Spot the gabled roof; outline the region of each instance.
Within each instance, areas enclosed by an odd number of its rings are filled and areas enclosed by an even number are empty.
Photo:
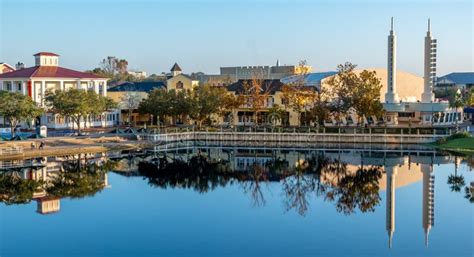
[[[56,66],[35,66],[10,72],[6,73],[0,74],[0,79],[5,78],[65,78],[74,78],[78,79],[85,78],[95,79],[99,79],[104,78],[94,74],[82,72]]]
[[[182,71],[182,70],[178,64],[176,62],[171,69],[170,71]]]
[[[60,55],[50,52],[40,52],[33,55],[34,56],[42,55],[45,56],[58,56]]]
[[[14,67],[9,64],[4,62],[0,62],[0,65],[4,65],[13,70],[15,70],[15,67]]]
[[[282,91],[282,88],[285,84],[280,81],[281,80],[275,79],[267,79],[262,81],[262,83],[261,88],[263,92],[267,92],[271,94],[273,94],[278,91]],[[231,84],[227,86],[227,91],[232,91],[238,93],[244,93],[245,89],[245,85],[252,86],[253,86],[253,80],[249,79],[247,80],[241,79],[236,82]]]
[[[164,81],[153,81],[151,82],[126,82],[113,87],[108,89],[108,92],[125,92],[129,91],[138,92],[144,92],[148,93],[155,89],[160,88],[165,88],[166,86]]]
[[[441,77],[438,77],[437,80],[440,84],[446,84],[444,83],[455,84],[474,84],[474,72],[454,72]]]

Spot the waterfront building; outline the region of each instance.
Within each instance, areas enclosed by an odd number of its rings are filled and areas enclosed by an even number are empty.
[[[15,71],[15,67],[12,66],[7,63],[0,62],[0,74],[6,73],[10,72]]]
[[[258,114],[258,124],[270,124],[277,123],[273,125],[286,125],[297,126],[300,114],[287,107],[288,104],[285,99],[283,91],[284,83],[277,79],[273,79],[271,80],[262,80],[260,87],[262,97],[266,97],[266,98],[259,109]],[[232,125],[250,125],[256,122],[254,113],[255,111],[252,105],[244,103],[232,113],[232,120],[227,119],[229,117],[224,117],[224,122],[229,123],[232,121]],[[253,84],[254,80],[247,79],[249,80],[240,80],[227,86],[227,90],[234,95],[240,95],[246,97],[252,97],[245,95],[251,94],[255,87]],[[277,105],[285,111],[285,114],[281,117],[271,117],[269,114],[269,110],[276,105]],[[308,103],[308,110],[310,107],[310,103]]]
[[[167,91],[168,90],[172,90],[172,89],[177,91],[184,90],[192,90],[196,87],[199,86],[199,81],[195,79],[194,79],[190,76],[182,73],[182,70],[180,66],[176,63],[172,66],[171,70],[171,76],[167,79],[166,84]]]
[[[110,98],[119,104],[120,116],[119,120],[122,124],[127,121],[128,121],[129,109],[133,104],[131,101],[138,99],[140,101],[148,97],[148,95],[152,90],[159,89],[166,89],[166,85],[165,81],[152,81],[148,82],[126,82],[113,87],[109,88],[107,93]],[[150,121],[149,115],[139,114],[137,108],[132,110],[132,115],[130,120],[132,124],[137,125],[143,125]]]
[[[93,91],[103,96],[107,96],[107,78],[100,77],[94,74],[87,73],[64,68],[59,66],[59,55],[48,52],[40,52],[34,55],[35,59],[35,66],[0,74],[0,90],[5,90],[11,92],[20,92],[21,94],[30,96],[39,106],[45,107],[44,98],[48,90],[66,90],[73,88]],[[61,129],[64,128],[74,128],[75,124],[67,118],[63,117],[59,115],[47,112],[42,117],[38,117],[35,125],[45,125],[49,128]],[[105,112],[101,115],[95,116],[87,121],[83,121],[82,127],[105,127],[115,125],[119,114],[113,111],[111,112]]]
[[[452,88],[464,90],[464,89],[468,89],[468,90],[474,87],[474,72],[454,72],[448,74],[441,77],[438,77],[436,83],[436,89],[447,89]]]
[[[398,103],[396,98],[399,91],[397,86],[398,78],[392,75],[396,73],[396,39],[393,27],[393,19],[390,34],[388,40],[388,62],[387,66],[388,78],[388,86],[385,100],[383,105],[386,112],[386,122],[390,125],[437,125],[453,125],[462,121],[462,110],[451,109],[448,102],[435,101],[433,89],[436,82],[436,72],[437,54],[436,56],[437,43],[436,39],[432,39],[430,22],[428,19],[428,30],[425,39],[423,91],[421,94],[421,99],[415,102],[411,101],[407,101],[402,98]]]

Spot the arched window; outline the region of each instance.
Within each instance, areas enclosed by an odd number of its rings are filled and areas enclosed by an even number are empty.
[[[180,81],[179,80],[176,84],[176,89],[183,89],[184,88],[184,84]]]

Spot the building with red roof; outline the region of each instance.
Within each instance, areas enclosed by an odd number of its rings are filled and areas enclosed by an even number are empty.
[[[20,92],[31,97],[39,106],[44,106],[44,98],[47,91],[62,90],[67,90],[71,88],[90,90],[94,91],[98,94],[105,96],[107,95],[107,78],[101,77],[94,74],[73,70],[59,66],[59,55],[51,52],[40,52],[33,55],[35,59],[35,66],[27,68],[23,68],[0,74],[0,90],[15,92]],[[50,113],[45,115],[37,122],[50,128],[73,128],[74,124],[67,119]],[[92,122],[86,122],[82,125],[86,127],[98,127],[113,126],[117,121],[118,115],[108,113],[98,117],[94,117]]]

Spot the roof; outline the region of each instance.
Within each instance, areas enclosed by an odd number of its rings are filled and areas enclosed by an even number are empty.
[[[60,55],[50,52],[40,52],[33,55],[34,56],[42,55],[45,56],[58,56]]]
[[[439,84],[474,84],[474,72],[454,72],[441,77],[438,77],[437,80]]]
[[[334,75],[338,73],[334,71],[329,71],[327,72],[322,72],[310,73],[303,75],[293,75],[288,77],[283,78],[280,80],[284,83],[288,83],[288,84],[296,82],[299,80],[301,80],[302,76],[304,76],[304,84],[308,86],[318,86],[320,85],[322,80],[326,78]]]
[[[171,69],[170,71],[182,71],[182,70],[178,64],[176,62]]]
[[[143,92],[150,92],[154,89],[161,88],[165,88],[166,86],[164,81],[155,81],[151,82],[126,82],[116,86],[108,89],[108,92],[122,92],[126,91]]]
[[[54,78],[52,77],[59,78],[74,78],[78,79],[85,78],[95,79],[99,79],[104,78],[94,74],[82,72],[56,66],[35,66],[1,74],[0,75],[0,79],[5,78]]]
[[[9,64],[4,62],[0,62],[0,65],[4,65],[14,70],[15,70],[15,67],[14,67]]]
[[[285,84],[280,81],[281,80],[275,79],[265,79],[267,80],[263,80],[262,87],[262,91],[267,92],[271,94],[273,94],[278,91],[282,91],[282,88]],[[245,89],[244,85],[246,84],[252,86],[254,81],[250,79],[246,80],[242,79],[236,82],[231,84],[227,86],[227,91],[232,91],[238,93],[242,93],[246,90]]]

